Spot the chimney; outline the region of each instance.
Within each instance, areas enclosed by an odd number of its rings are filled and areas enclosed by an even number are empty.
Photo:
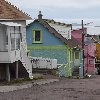
[[[41,11],[39,11],[38,19],[40,23],[42,20],[42,18],[43,14],[42,16]]]

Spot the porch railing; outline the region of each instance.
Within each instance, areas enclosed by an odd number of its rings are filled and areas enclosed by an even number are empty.
[[[33,78],[32,73],[32,65],[29,58],[28,58],[27,54],[24,49],[22,42],[21,44],[21,61],[23,65],[29,74],[29,78],[32,79]]]

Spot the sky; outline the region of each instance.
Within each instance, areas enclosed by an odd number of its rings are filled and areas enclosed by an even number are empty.
[[[43,15],[43,18],[59,20],[67,23],[69,22],[70,23],[81,23],[82,18],[83,19],[85,23],[90,23],[91,21],[93,25],[96,26],[100,26],[100,0],[5,0],[8,1],[15,5],[25,12],[29,14],[33,19],[36,18],[37,18],[38,12],[41,11]]]

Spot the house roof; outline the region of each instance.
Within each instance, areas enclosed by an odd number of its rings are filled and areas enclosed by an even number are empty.
[[[95,43],[100,43],[99,35],[91,35],[92,38]]]
[[[61,29],[63,26],[65,30],[65,26],[67,29],[67,27],[71,27],[71,24],[67,24],[58,22],[56,22],[53,20],[51,20],[44,19],[40,22],[39,22],[37,18],[35,21],[34,19],[34,22],[37,21],[40,23],[46,28],[57,37],[70,47],[73,48],[78,46],[81,46],[81,42],[80,44],[72,35],[71,38],[72,39],[67,39],[59,32],[61,31],[57,31],[57,29],[53,27],[50,23],[50,20],[52,22],[53,21],[54,23],[55,24],[60,23],[57,25],[62,25]],[[29,27],[33,22],[28,25]],[[80,48],[81,48],[82,47],[80,47]]]
[[[45,21],[53,28],[60,34],[65,38],[67,39],[71,39],[71,29],[72,25],[71,24],[67,24],[59,22],[56,22],[53,20],[44,19],[44,21]]]
[[[0,22],[0,24],[8,26],[23,26],[21,24],[10,22]]]
[[[4,0],[0,0],[0,19],[15,19],[13,20],[17,19],[15,20],[21,20],[32,19],[29,15],[24,12],[23,13],[20,9],[19,11],[19,8],[18,8],[10,3],[11,2],[8,2]]]
[[[89,36],[88,36],[84,38],[84,44],[87,45],[88,45],[95,42],[93,38]]]

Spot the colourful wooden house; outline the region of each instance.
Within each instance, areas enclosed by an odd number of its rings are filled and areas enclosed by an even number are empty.
[[[100,44],[98,43],[96,43],[96,62],[98,62],[99,64],[100,60]],[[99,65],[98,64],[98,66],[99,66]]]
[[[27,47],[26,42],[26,20],[31,19],[31,17],[30,17],[21,11],[15,6],[8,2],[4,0],[0,0],[0,80],[4,80],[7,79],[9,81],[13,78],[26,77],[32,77],[32,67],[28,57],[27,56],[26,51]]]
[[[95,74],[95,54],[96,46],[92,38],[92,37],[87,35],[87,37],[85,34],[84,39],[84,59],[83,57],[84,61],[84,74],[88,73],[89,74]],[[81,42],[82,45],[82,29],[76,29],[78,30],[73,30],[72,32],[72,36],[78,40],[80,42]],[[87,34],[86,30],[87,29],[84,30]]]
[[[57,59],[58,66],[59,70],[59,75],[62,76],[69,77],[67,76],[72,76],[72,72],[74,68],[74,63],[76,63],[76,66],[80,67],[81,72],[82,70],[82,63],[81,66],[77,64],[74,60],[74,55],[78,61],[79,59],[80,61],[80,54],[79,56],[80,50],[81,49],[77,46],[81,45],[71,36],[71,24],[67,24],[58,22],[53,21],[55,20],[42,19],[42,16],[41,11],[38,16],[38,19],[35,20],[27,26],[27,43],[30,56],[37,57],[49,58],[53,59]],[[82,74],[79,75],[82,76]],[[80,65],[80,62],[79,63]]]
[[[96,43],[96,53],[95,62],[95,66],[97,69],[97,74],[99,74],[100,76],[100,43]]]
[[[97,70],[97,74],[99,74],[100,76],[100,35],[92,35],[92,37],[96,46],[95,59],[95,67]]]
[[[93,40],[91,36],[87,36],[86,38],[85,36],[84,45],[85,43],[84,48],[84,62],[85,68],[84,69],[85,73],[92,74],[92,75],[95,74],[95,57],[96,45]]]

